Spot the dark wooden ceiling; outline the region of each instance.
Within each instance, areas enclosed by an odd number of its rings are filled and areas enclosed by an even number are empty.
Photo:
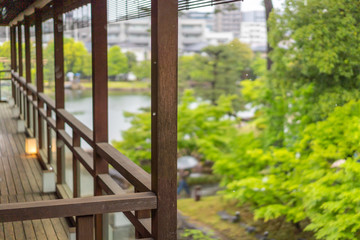
[[[10,21],[14,19],[17,15],[23,11],[32,4],[36,0],[0,0],[0,25],[8,25]]]

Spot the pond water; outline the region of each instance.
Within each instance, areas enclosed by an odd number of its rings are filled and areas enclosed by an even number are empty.
[[[109,142],[116,140],[122,140],[121,132],[130,128],[131,124],[129,120],[124,118],[124,112],[131,112],[133,113],[140,112],[142,108],[146,108],[150,107],[151,100],[148,94],[129,93],[109,92],[108,102],[109,134]],[[93,125],[92,108],[92,95],[91,91],[82,91],[66,90],[65,95],[65,109],[72,114],[83,123],[91,129]]]

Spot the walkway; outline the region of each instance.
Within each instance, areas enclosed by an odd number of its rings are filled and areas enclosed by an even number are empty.
[[[25,156],[25,134],[16,132],[17,125],[16,120],[12,118],[12,114],[11,107],[6,103],[0,103],[0,198],[1,204],[6,203],[34,201],[48,200],[57,198],[55,194],[45,194],[41,193],[42,184],[41,175],[41,168],[37,158]],[[14,239],[18,240],[23,239],[68,239],[68,227],[65,219],[45,219],[39,220],[8,223],[0,223],[0,239]]]

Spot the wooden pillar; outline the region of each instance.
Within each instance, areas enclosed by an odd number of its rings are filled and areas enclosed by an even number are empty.
[[[151,105],[152,125],[152,141],[151,152],[152,156],[151,163],[152,191],[157,194],[158,204],[158,208],[152,211],[152,234],[154,239],[161,240],[176,239],[177,221],[177,197],[176,193],[177,183],[177,93],[178,34],[178,0],[152,0],[151,19],[152,55]]]
[[[12,57],[12,68],[16,73],[17,69],[17,58],[16,41],[16,26],[12,26],[11,29],[11,31],[12,35],[11,33],[12,39],[11,43]]]
[[[94,224],[94,216],[92,215],[88,215],[90,216],[80,216],[76,217],[76,239],[79,240],[92,240],[94,237],[94,230],[93,232]]]
[[[17,71],[16,56],[16,30],[14,26],[11,26],[10,29],[10,36],[11,54],[11,67],[12,71],[16,72]],[[12,80],[12,96],[14,100],[14,101],[16,105],[16,91],[14,82]]]
[[[21,22],[19,22],[17,26],[18,32],[17,31],[18,35],[18,70],[19,76],[22,76],[23,74],[23,70],[22,53],[22,37]],[[23,104],[22,104],[24,100],[23,95],[22,96],[21,91],[19,87],[19,105],[20,115],[23,114],[24,114]],[[20,85],[19,85],[20,87],[22,86]]]
[[[18,62],[19,72],[19,76],[23,76],[23,70],[22,53],[22,34],[21,25],[23,24],[19,23],[18,24],[18,56],[19,60]]]
[[[31,61],[30,42],[30,20],[28,16],[25,16],[24,23],[25,46],[25,65],[26,81],[26,85],[31,83]],[[27,127],[30,128],[30,103],[28,100],[24,102],[27,104],[25,105],[26,117]],[[32,93],[31,91],[26,88],[27,96],[31,95]]]
[[[53,0],[54,22],[54,46],[55,50],[54,54],[55,64],[54,68],[55,70],[55,101],[56,109],[63,109],[64,107],[64,60],[63,37],[63,0]],[[62,184],[64,179],[63,178],[63,158],[64,152],[61,146],[57,146],[57,184]],[[64,122],[61,117],[57,116],[56,119],[56,127],[59,131],[59,129],[64,129]],[[57,140],[61,139],[57,132]]]
[[[37,94],[42,93],[43,91],[43,59],[42,38],[42,23],[41,10],[39,9],[35,9],[35,35],[36,41],[35,39],[36,49],[36,78]],[[38,143],[39,149],[43,148],[42,144],[43,140],[42,131],[43,133],[43,128],[41,118],[42,118],[40,112],[38,112],[38,130],[37,128],[38,134]],[[42,100],[37,96],[38,104],[38,108],[43,108],[44,104]],[[48,156],[49,160],[50,156]]]
[[[93,102],[93,138],[95,143],[104,142],[108,142],[108,89],[107,82],[108,78],[107,65],[107,0],[91,0],[91,12],[92,20],[91,24],[92,46],[92,80]],[[95,147],[94,156],[94,170],[96,175],[108,172],[108,163],[98,155]],[[102,233],[103,223],[102,215],[96,215],[95,230],[96,239],[99,240],[103,239]],[[102,195],[102,190],[100,186],[96,181],[96,177],[94,177],[94,194],[97,196]]]

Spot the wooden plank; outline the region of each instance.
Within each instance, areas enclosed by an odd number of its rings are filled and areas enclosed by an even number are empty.
[[[25,235],[27,238],[28,239],[36,239],[36,236],[35,231],[33,226],[32,221],[28,220],[29,221],[23,221],[23,224]],[[17,195],[17,201],[20,202],[26,202],[25,197],[24,195]]]
[[[8,240],[15,240],[15,235],[13,223],[9,222],[5,223],[4,224],[4,231],[5,239]],[[2,196],[0,197],[1,201],[1,205],[0,206],[4,204],[8,203],[8,197],[6,196]]]
[[[177,83],[178,49],[178,0],[157,0],[151,2],[151,47],[152,51],[151,56],[152,69],[151,84],[151,114],[152,118],[151,133],[151,189],[158,197],[158,209],[152,211],[152,233],[154,238],[159,240],[176,239],[177,235],[177,196],[176,192],[177,184],[177,99],[178,92]]]
[[[150,191],[151,187],[151,178],[149,174],[136,164],[121,153],[114,147],[107,143],[98,143],[96,149],[98,154],[103,158],[118,171],[132,184],[140,191]]]
[[[36,235],[36,239],[43,240],[47,240],[44,227],[42,224],[41,220],[35,219],[36,220],[32,220],[33,227]],[[26,202],[33,202],[34,200],[33,196],[32,194],[28,194],[24,196],[26,197],[25,198]],[[25,203],[20,203],[23,204],[27,204]]]
[[[103,196],[90,197],[86,198],[64,199],[36,202],[4,204],[0,204],[0,222],[18,221],[45,218],[67,217],[74,216],[79,216],[101,214],[113,212],[121,212],[141,210],[154,209],[157,207],[157,198],[153,193],[149,192],[145,193],[132,193],[119,195]]]
[[[15,236],[16,239],[25,239],[25,236],[24,229],[23,225],[21,221],[15,221],[17,222],[13,222],[13,224]],[[17,201],[17,199],[15,195],[13,195],[8,197],[9,201],[9,203],[16,203]]]
[[[94,238],[94,217],[93,215],[89,215],[87,216],[81,216],[76,218],[76,239],[79,240],[90,240]]]
[[[53,226],[58,239],[68,239],[67,233],[68,229],[68,226],[65,219],[63,218],[51,218],[50,220]],[[45,200],[56,199],[54,195],[52,194],[50,195],[43,195],[43,200]]]
[[[54,229],[51,221],[49,220],[51,219],[42,219],[41,222],[44,228],[47,240],[48,239],[57,239],[57,236]],[[34,194],[33,197],[34,197],[34,201],[41,201],[44,199],[39,195],[41,194]]]

